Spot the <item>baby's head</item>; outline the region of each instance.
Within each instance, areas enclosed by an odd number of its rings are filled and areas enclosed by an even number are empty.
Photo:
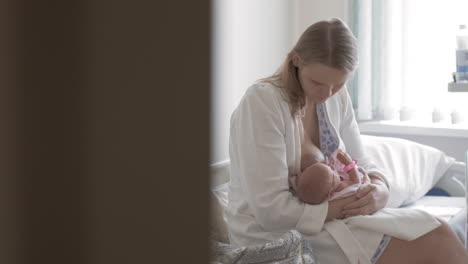
[[[319,204],[323,202],[336,188],[340,182],[340,176],[334,168],[329,166],[322,163],[317,163],[312,165],[305,169],[301,175],[297,179],[297,189],[298,197],[303,201],[310,204]]]

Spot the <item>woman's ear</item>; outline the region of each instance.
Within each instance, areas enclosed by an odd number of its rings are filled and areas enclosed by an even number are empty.
[[[299,68],[300,64],[300,59],[297,53],[295,52],[293,52],[292,55],[292,61],[294,66],[298,68]]]

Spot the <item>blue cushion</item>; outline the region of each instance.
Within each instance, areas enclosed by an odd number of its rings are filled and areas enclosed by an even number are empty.
[[[440,188],[435,187],[435,188],[430,189],[428,193],[426,193],[426,195],[435,196],[450,196],[449,193],[444,190]]]

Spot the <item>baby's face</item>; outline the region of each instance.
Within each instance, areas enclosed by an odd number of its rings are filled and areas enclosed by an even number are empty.
[[[341,181],[340,175],[339,174],[335,167],[332,165],[327,165],[323,164],[327,167],[327,174],[330,179],[330,188],[329,195],[333,194],[334,190],[336,190]]]

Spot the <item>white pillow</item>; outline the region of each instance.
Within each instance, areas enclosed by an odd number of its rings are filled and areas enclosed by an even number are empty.
[[[370,136],[366,135],[361,135],[362,140],[366,154],[374,160],[376,166],[382,170],[389,180],[390,190],[390,198],[387,207],[399,207],[414,202],[426,194],[439,180],[451,165],[455,162],[454,158],[448,156],[440,150],[429,146],[398,138]]]

